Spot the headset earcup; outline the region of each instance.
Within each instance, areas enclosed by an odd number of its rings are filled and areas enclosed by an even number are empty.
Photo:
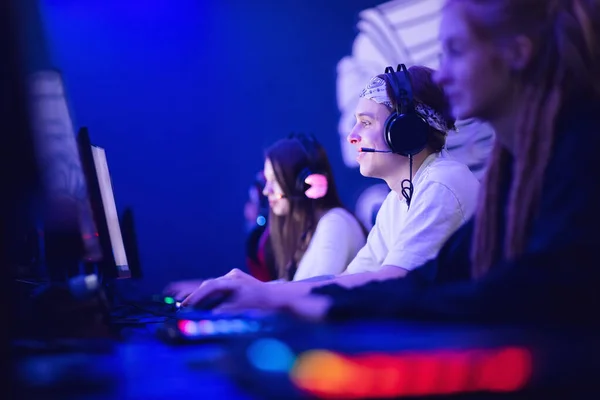
[[[385,122],[384,127],[384,138],[387,145],[393,153],[398,153],[396,150],[396,145],[400,141],[396,139],[399,135],[399,132],[396,132],[398,126],[394,124],[399,114],[393,111],[388,117]]]
[[[400,114],[393,112],[388,118],[385,123],[385,127],[384,131],[386,143],[394,153],[407,157],[416,155],[426,147],[428,142],[430,129],[429,125],[416,113]]]
[[[308,168],[303,168],[297,176],[296,181],[296,191],[299,196],[304,196],[304,194],[309,187],[309,185],[305,183],[306,178],[312,174],[314,173]]]

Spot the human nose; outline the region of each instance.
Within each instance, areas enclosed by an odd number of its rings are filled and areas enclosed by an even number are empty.
[[[357,130],[357,125],[355,125],[355,126],[348,135],[347,137],[347,141],[351,144],[356,144],[360,143],[361,139],[361,137],[358,133]]]
[[[268,182],[266,182],[262,191],[263,196],[268,197],[269,194],[272,193],[272,184]]]

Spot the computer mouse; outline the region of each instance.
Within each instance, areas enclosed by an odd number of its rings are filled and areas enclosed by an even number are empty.
[[[194,305],[183,308],[180,308],[180,310],[188,310],[186,309],[198,310],[209,311],[217,307],[225,302],[232,297],[232,292],[216,292],[206,297]]]
[[[196,304],[194,306],[195,309],[204,310],[211,310],[215,308],[228,301],[232,296],[232,292],[217,292],[206,297]]]

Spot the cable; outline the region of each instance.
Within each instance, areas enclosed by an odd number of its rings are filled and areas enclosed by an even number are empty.
[[[401,191],[402,195],[406,200],[408,207],[410,207],[411,200],[413,195],[414,187],[412,182],[413,162],[413,157],[411,154],[409,157],[409,179],[404,179],[401,183]]]

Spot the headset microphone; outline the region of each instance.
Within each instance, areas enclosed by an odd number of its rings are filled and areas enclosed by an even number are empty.
[[[377,150],[373,148],[360,148],[360,152],[373,153],[392,153],[392,151],[390,150]]]

